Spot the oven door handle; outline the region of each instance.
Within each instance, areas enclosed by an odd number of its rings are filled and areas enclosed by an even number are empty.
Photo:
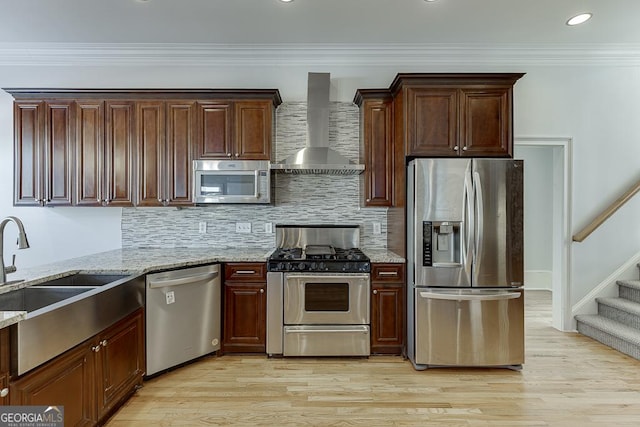
[[[323,328],[311,326],[285,326],[284,330],[286,334],[293,333],[359,333],[369,333],[369,326],[350,326],[338,325],[332,328]]]
[[[308,274],[286,273],[285,279],[287,278],[291,278],[307,280],[311,279],[312,280],[348,280],[353,279],[368,280],[370,276],[367,274],[356,274],[334,275],[327,275],[321,272],[316,274]]]

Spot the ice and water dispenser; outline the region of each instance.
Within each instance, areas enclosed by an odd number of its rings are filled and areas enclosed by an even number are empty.
[[[461,243],[461,222],[449,221],[423,221],[423,267],[456,267],[462,264],[460,247]]]

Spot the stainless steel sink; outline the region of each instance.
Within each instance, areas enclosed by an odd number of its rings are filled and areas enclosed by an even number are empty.
[[[122,279],[129,276],[128,275],[108,274],[96,274],[79,273],[63,277],[42,283],[40,283],[36,286],[53,286],[88,287],[103,286]]]
[[[12,330],[11,337],[12,342],[11,371],[12,375],[21,375],[88,339],[144,305],[144,274],[125,275],[105,274],[76,274],[0,294],[0,311],[27,311],[26,318],[11,326]]]
[[[87,287],[89,286],[51,287],[47,286],[43,287],[37,286],[32,286],[0,294],[0,311],[23,311],[32,312],[88,291],[95,289],[97,286]]]

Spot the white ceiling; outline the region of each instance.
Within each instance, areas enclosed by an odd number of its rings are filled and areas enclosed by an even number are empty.
[[[423,0],[295,0],[289,4],[276,0],[151,0],[144,2],[137,0],[0,0],[0,43],[4,46],[13,43],[187,43],[263,45],[278,44],[343,44],[347,45],[372,44],[482,44],[555,45],[589,47],[607,44],[640,45],[640,0],[438,0],[430,3]],[[593,19],[584,25],[572,28],[565,25],[566,20],[574,14],[586,11],[593,12]]]

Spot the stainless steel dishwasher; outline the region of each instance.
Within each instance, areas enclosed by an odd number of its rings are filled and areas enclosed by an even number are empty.
[[[221,319],[221,290],[220,265],[216,264],[150,274],[146,277],[146,375],[149,376],[220,349]]]

